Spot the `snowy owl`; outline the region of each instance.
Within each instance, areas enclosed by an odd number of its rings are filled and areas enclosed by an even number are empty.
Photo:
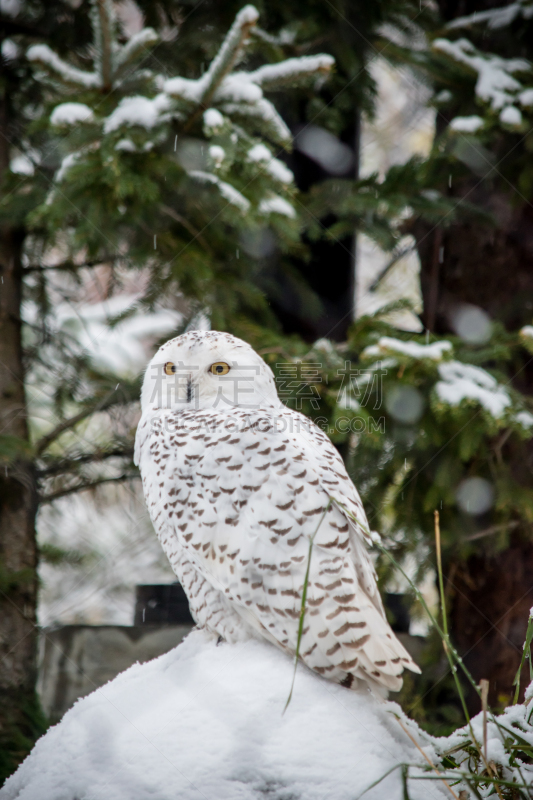
[[[389,627],[376,583],[376,574],[366,548],[368,526],[362,503],[339,455],[329,438],[304,415],[288,408],[279,400],[272,370],[247,343],[227,333],[194,331],[170,340],[160,348],[148,366],[142,389],[142,415],[136,434],[135,458],[142,476],[144,494],[155,529],[172,566],[189,599],[191,611],[198,625],[232,643],[254,636],[266,639],[292,655],[296,654],[306,572],[311,554],[303,628],[299,648],[300,659],[317,674],[350,688],[367,685],[378,692],[401,689],[403,668],[420,671]]]

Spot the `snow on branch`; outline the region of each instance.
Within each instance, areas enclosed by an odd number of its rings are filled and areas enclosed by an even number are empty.
[[[94,114],[91,108],[82,103],[70,102],[57,105],[50,117],[50,122],[53,126],[66,127],[84,122],[90,122],[94,120]]]
[[[32,62],[38,64],[47,71],[54,74],[66,83],[79,87],[88,88],[101,88],[101,79],[96,73],[80,70],[72,66],[63,60],[58,56],[45,44],[31,46],[27,52],[27,58]]]
[[[151,99],[141,96],[132,96],[123,98],[115,109],[105,121],[104,126],[104,133],[109,133],[118,129],[123,125],[138,125],[147,129],[151,129],[164,120],[165,114],[169,106],[169,98],[164,94],[159,94],[155,98]]]
[[[119,77],[123,72],[125,67],[132,63],[136,59],[148,48],[154,45],[158,40],[158,35],[153,28],[144,28],[132,37],[117,54],[116,61],[117,68],[115,77]]]
[[[390,337],[381,337],[377,344],[368,346],[362,353],[362,357],[366,359],[371,358],[377,358],[392,354],[400,354],[419,360],[440,361],[453,351],[453,347],[450,341],[443,340],[424,345],[414,341],[406,341],[397,339]]]
[[[113,85],[114,70],[115,30],[115,18],[114,9],[111,0],[93,0],[92,18],[96,56],[95,60],[100,74],[102,87],[107,90],[111,89]]]
[[[265,65],[247,74],[248,79],[266,91],[278,89],[288,85],[299,85],[304,82],[322,75],[328,75],[331,71],[335,62],[332,56],[325,54],[288,59],[280,63]]]
[[[247,117],[252,124],[257,124],[264,134],[286,148],[291,142],[290,132],[272,104],[263,97],[263,90],[274,90],[307,82],[314,77],[327,75],[331,70],[335,59],[325,54],[288,59],[273,65],[266,65],[252,72],[231,72],[250,40],[250,32],[256,24],[259,14],[253,6],[247,5],[239,12],[219,51],[205,74],[197,80],[193,80],[177,77],[167,80],[164,85],[164,91],[173,97],[195,105],[184,128],[189,130],[206,108],[218,105],[223,113]]]
[[[292,171],[282,162],[273,156],[270,150],[264,144],[260,143],[253,146],[247,153],[247,160],[253,163],[257,163],[275,180],[284,185],[289,185],[293,183],[294,179]]]
[[[222,197],[232,205],[238,208],[241,212],[246,213],[250,207],[250,203],[247,198],[243,195],[234,187],[228,183],[221,180],[216,176],[210,173],[198,170],[192,170],[188,172],[189,176],[202,182],[216,185]]]
[[[218,53],[212,62],[205,76],[205,87],[201,99],[202,104],[206,106],[224,77],[230,72],[241,55],[249,39],[251,29],[255,26],[259,17],[258,11],[252,5],[246,5],[237,15]]]
[[[436,384],[435,389],[438,398],[442,403],[452,406],[459,406],[464,402],[479,403],[494,419],[500,419],[504,413],[511,405],[511,399],[507,391],[498,383],[494,377],[484,370],[478,367],[456,361],[452,361],[438,365],[438,369],[441,380]]]
[[[457,18],[446,25],[448,30],[470,27],[474,25],[486,23],[489,29],[498,29],[511,24],[520,15],[525,19],[531,19],[533,16],[533,5],[522,2],[514,2],[507,6],[476,12],[472,14]]]
[[[479,52],[469,40],[463,38],[453,42],[442,38],[434,40],[432,47],[434,51],[450,58],[456,62],[477,74],[476,95],[480,100],[489,104],[493,111],[498,111],[513,103],[517,94],[523,87],[519,81],[514,77],[514,73],[521,72],[530,72],[532,65],[528,60],[516,58],[506,59],[492,54]]]
[[[91,16],[93,31],[95,58],[94,56],[95,71],[91,72],[78,69],[62,59],[45,44],[34,45],[27,50],[27,58],[58,78],[68,86],[111,90],[124,75],[126,68],[140,56],[144,50],[154,44],[158,39],[157,33],[151,28],[144,28],[132,37],[125,45],[121,46],[117,41],[115,16],[111,0],[93,0]]]
[[[190,103],[199,104],[203,95],[205,80],[204,82],[205,75],[198,79],[189,79],[179,76],[169,79],[164,82],[164,91],[170,96],[176,99],[185,101]]]
[[[254,122],[264,135],[286,148],[290,148],[292,141],[292,136],[290,131],[281,117],[271,102],[263,98],[254,104],[240,103],[226,103],[221,105],[221,111],[228,116],[234,116],[248,118]]]
[[[292,219],[296,219],[296,213],[294,208],[288,201],[276,194],[271,194],[271,196],[261,200],[258,210],[260,214],[268,216],[273,213],[275,213]]]
[[[451,120],[449,128],[457,133],[475,133],[482,129],[484,125],[483,119],[477,115],[465,116],[459,116]]]

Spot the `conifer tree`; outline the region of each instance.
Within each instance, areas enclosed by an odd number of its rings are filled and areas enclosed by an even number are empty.
[[[455,205],[466,201],[477,207],[480,215],[466,217],[460,214],[443,225],[432,225],[413,217],[411,225],[421,259],[421,285],[424,301],[423,323],[427,328],[440,334],[459,334],[471,347],[477,363],[501,367],[509,385],[530,395],[533,381],[527,334],[533,311],[532,283],[531,210],[533,175],[530,155],[533,96],[533,20],[529,4],[520,2],[498,6],[488,3],[464,4],[438,3],[439,17],[429,20],[429,45],[426,52],[401,54],[433,81],[437,122],[436,139],[426,167],[432,174],[433,187]],[[483,527],[493,532],[476,540],[470,552],[451,544],[446,553],[453,626],[460,646],[476,678],[491,677],[490,702],[505,702],[512,692],[511,685],[520,658],[527,613],[533,599],[531,588],[533,561],[530,497],[532,478],[530,444],[518,446],[511,435],[495,433],[487,460],[500,493],[496,508],[510,517],[502,528],[497,512]],[[479,454],[472,453],[468,463],[473,474],[479,467]],[[505,365],[497,356],[509,348],[512,355]],[[479,424],[478,416],[471,423],[473,440]]]
[[[42,42],[42,34],[53,28],[53,14],[42,28],[43,7],[29,3],[2,17],[5,77],[2,102],[1,180],[2,266],[0,333],[1,436],[0,597],[0,732],[3,775],[11,772],[43,725],[34,691],[36,643],[36,562],[35,519],[40,502],[131,476],[132,415],[140,390],[138,380],[118,380],[112,370],[99,367],[74,334],[54,328],[54,305],[85,270],[108,264],[111,293],[129,273],[138,275],[137,305],[124,313],[174,304],[179,293],[186,323],[199,311],[206,313],[215,327],[237,326],[242,318],[269,325],[273,319],[260,286],[266,277],[250,270],[241,256],[243,239],[271,233],[281,251],[298,251],[300,223],[295,210],[292,172],[273,154],[290,146],[290,132],[264,92],[326,79],[334,61],[328,54],[286,60],[246,70],[241,67],[259,14],[251,5],[240,10],[205,72],[197,64],[193,75],[168,77],[151,53],[159,36],[149,27],[127,39],[122,35],[111,0],[95,0],[86,11],[58,3],[59,35]],[[94,417],[99,434],[89,442],[78,433]],[[115,422],[119,407],[127,424]],[[76,35],[65,37],[65,26]]]

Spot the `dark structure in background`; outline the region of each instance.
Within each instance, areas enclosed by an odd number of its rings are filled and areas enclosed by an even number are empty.
[[[292,260],[292,265],[317,297],[318,305],[315,315],[310,315],[308,309],[281,265],[275,270],[277,290],[271,302],[286,333],[297,333],[312,343],[322,337],[344,342],[355,311],[356,239],[355,227],[352,237],[331,241],[308,242],[311,257],[305,261]],[[338,138],[315,123],[305,123],[305,105],[301,102],[295,109],[287,108],[284,116],[288,120],[294,136],[294,149],[287,160],[294,174],[297,187],[303,192],[308,192],[318,183],[331,178],[352,180],[358,178],[359,154],[359,115],[354,108],[352,125],[348,122]],[[335,218],[329,214],[319,222],[326,229],[335,223]]]
[[[146,585],[136,585],[136,597],[134,617],[134,626],[161,624],[190,625],[195,624],[189,610],[188,599],[181,585],[177,582],[172,584]]]
[[[139,627],[149,625],[195,625],[190,611],[187,597],[179,581],[172,584],[136,585],[136,599],[134,615],[134,626]],[[384,598],[384,603],[389,615],[389,619],[393,632],[409,634],[411,620],[408,600],[404,594],[398,593],[385,593]]]
[[[408,634],[410,629],[411,619],[409,605],[409,600],[404,593],[394,593],[386,592],[383,598],[385,607],[387,611],[392,630],[396,633],[401,633]]]

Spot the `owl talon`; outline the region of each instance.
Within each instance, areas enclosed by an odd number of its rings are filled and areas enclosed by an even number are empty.
[[[217,646],[223,642],[224,642],[224,638],[220,635],[219,635],[217,640],[216,645]]]

